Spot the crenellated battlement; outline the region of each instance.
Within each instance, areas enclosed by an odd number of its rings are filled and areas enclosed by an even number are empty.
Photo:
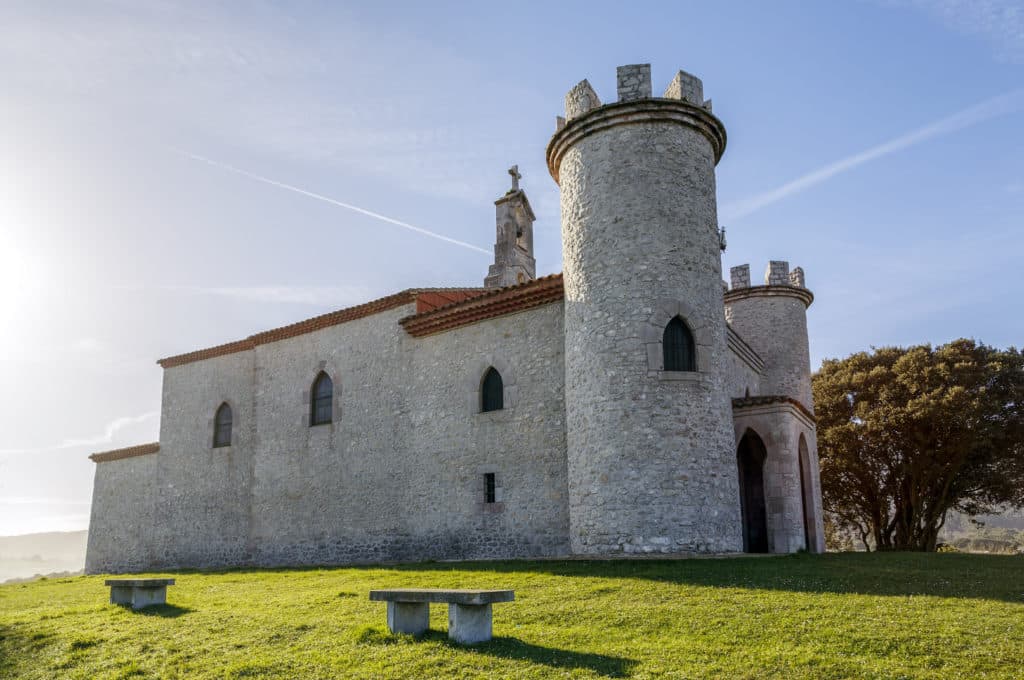
[[[631,64],[617,67],[617,103],[622,103],[654,99],[653,94],[650,64]],[[703,84],[700,78],[679,69],[659,99],[682,101],[710,112],[712,108],[712,101],[703,99]],[[556,131],[560,130],[568,123],[603,105],[599,97],[587,79],[585,79],[569,90],[565,97],[565,116],[556,118]]]
[[[790,271],[789,262],[773,260],[769,262],[764,275],[764,286],[779,286],[801,288],[806,288],[804,271],[801,267],[797,267]],[[749,264],[735,266],[730,269],[730,284],[729,289],[733,291],[751,287],[750,268]]]
[[[750,264],[739,265],[730,268],[730,283],[725,294],[727,302],[740,298],[758,295],[781,294],[795,295],[803,300],[808,307],[813,300],[813,295],[806,287],[804,270],[800,267],[796,267],[791,272],[788,261],[771,260],[765,271],[763,285],[751,285]]]
[[[548,147],[548,164],[553,177],[558,183],[560,159],[563,152],[584,137],[618,125],[657,123],[669,123],[683,126],[699,132],[710,142],[716,164],[724,151],[726,140],[725,127],[712,113],[711,100],[703,100],[703,83],[698,77],[681,70],[677,72],[660,97],[653,96],[650,64],[631,64],[617,67],[617,102],[603,103],[589,81],[584,79],[568,91],[565,97],[565,115],[556,117],[555,133]]]

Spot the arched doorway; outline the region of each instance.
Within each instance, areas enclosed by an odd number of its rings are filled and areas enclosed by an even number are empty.
[[[804,529],[805,547],[808,552],[817,552],[816,525],[814,514],[814,501],[812,480],[809,455],[805,438],[801,432],[799,440],[799,458],[800,486]]]
[[[743,523],[743,543],[745,552],[756,553],[767,553],[769,548],[768,544],[767,515],[764,486],[764,465],[767,453],[763,442],[759,436],[751,430],[747,430],[740,442],[737,453],[741,507],[741,515]]]

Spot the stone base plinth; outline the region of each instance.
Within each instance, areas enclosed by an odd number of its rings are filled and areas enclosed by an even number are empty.
[[[387,624],[390,632],[404,634],[421,635],[429,628],[429,604],[424,602],[406,602],[388,601],[387,606]]]
[[[448,634],[450,639],[462,644],[472,644],[492,640],[492,604],[476,605],[467,605],[451,603],[449,607],[449,623]]]

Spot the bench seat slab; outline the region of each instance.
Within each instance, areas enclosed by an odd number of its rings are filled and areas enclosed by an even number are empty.
[[[420,635],[427,631],[429,624],[429,604],[424,602],[413,602],[387,601],[387,625],[392,634],[403,634]]]
[[[431,603],[451,603],[467,605],[481,605],[502,602],[509,602],[514,601],[514,590],[486,590],[420,589],[410,589],[370,590],[370,601],[426,602]]]
[[[118,578],[116,579],[109,579],[105,580],[105,585],[110,586],[114,586],[127,587],[131,586],[138,587],[154,587],[174,585],[176,580],[172,578],[148,578],[140,579]]]

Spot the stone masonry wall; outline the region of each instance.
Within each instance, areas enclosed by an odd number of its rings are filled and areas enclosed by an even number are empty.
[[[564,425],[561,409],[561,309],[557,304],[419,339],[406,335],[396,323],[413,308],[395,310],[259,348],[259,434],[254,499],[258,561],[263,564],[528,556],[565,553],[567,528]],[[335,382],[336,423],[307,428],[307,391],[321,360]],[[495,365],[505,378],[508,406],[502,412],[479,414],[478,386],[489,365]],[[483,472],[496,472],[502,502],[484,508]]]
[[[564,422],[562,305],[557,303],[418,339],[405,334],[397,320],[415,311],[411,305],[242,352],[166,369],[159,454],[98,464],[90,548],[90,571],[134,571],[151,568],[340,563],[373,561],[561,555],[568,553],[568,514]],[[309,388],[321,369],[335,381],[334,423],[309,428]],[[497,367],[505,382],[505,409],[480,414],[480,381],[489,366]],[[213,414],[224,400],[233,407],[234,423],[231,447],[212,448]],[[484,503],[484,476],[488,471],[496,474],[497,503]]]
[[[765,368],[760,381],[761,394],[789,396],[798,400],[808,408],[813,410],[809,350],[805,302],[795,295],[787,295],[784,290],[780,294],[768,296],[753,296],[730,301],[727,305],[727,312],[733,328],[759,355],[765,362]]]
[[[758,436],[766,446],[767,455],[764,467],[765,498],[767,513],[769,551],[775,553],[794,552],[805,548],[811,552],[824,552],[824,546],[819,472],[814,423],[789,404],[770,404],[743,408],[737,412],[734,424],[737,442],[749,428]],[[809,467],[806,482],[810,489],[802,489],[799,456],[801,436],[807,448]],[[806,492],[813,499],[808,508],[808,532],[805,536],[803,501],[802,495]]]
[[[746,362],[735,351],[730,351],[727,356],[726,367],[726,382],[728,393],[731,398],[740,398],[746,396],[756,396],[763,393],[760,385],[761,375]]]
[[[86,573],[142,571],[152,564],[152,533],[155,522],[154,509],[155,484],[158,453],[96,464],[85,568]]]
[[[254,458],[254,433],[256,421],[253,405],[254,356],[252,352],[240,352],[164,370],[160,434],[161,450],[155,456],[157,463],[154,503],[157,520],[153,529],[153,565],[157,567],[201,567],[245,563],[249,557],[250,499]],[[233,419],[231,446],[213,448],[213,419],[218,406],[226,401],[231,407]]]

